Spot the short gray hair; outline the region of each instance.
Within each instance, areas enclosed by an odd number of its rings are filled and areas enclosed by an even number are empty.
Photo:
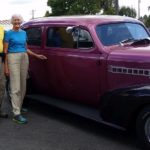
[[[12,16],[10,21],[12,25],[14,23],[14,19],[19,19],[21,24],[23,21],[23,17],[19,14],[16,14],[12,15]]]

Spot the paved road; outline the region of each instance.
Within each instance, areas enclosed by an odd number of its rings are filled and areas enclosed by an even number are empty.
[[[11,121],[10,104],[6,101],[5,101],[3,109],[9,112],[9,119],[0,119],[0,150],[140,150],[136,141],[134,135],[128,135],[123,132],[114,129],[109,127],[104,126],[98,123],[92,121],[64,111],[36,102],[30,102],[29,111],[26,115],[28,119],[28,124],[24,125],[19,125]]]

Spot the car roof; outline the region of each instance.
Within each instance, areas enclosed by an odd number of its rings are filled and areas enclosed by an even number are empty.
[[[124,16],[108,15],[85,15],[83,16],[62,16],[46,17],[38,18],[30,20],[22,24],[24,25],[22,26],[26,25],[37,24],[35,25],[40,24],[58,23],[62,23],[77,24],[83,25],[82,24],[84,25],[91,24],[102,24],[110,22],[141,22],[136,19],[129,17]]]

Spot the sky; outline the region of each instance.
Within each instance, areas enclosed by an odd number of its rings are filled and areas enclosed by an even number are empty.
[[[47,0],[4,0],[2,4],[1,2],[0,9],[0,20],[9,20],[13,14],[21,14],[25,21],[26,21],[30,20],[32,17],[32,11],[34,11],[34,17],[42,17],[44,16],[46,11],[51,11],[50,7],[47,6]],[[150,6],[150,0],[141,0],[140,7],[140,16],[144,16],[145,14],[149,15],[150,13],[150,11],[148,11],[148,6]],[[122,6],[128,6],[136,9],[137,11],[138,9],[138,0],[119,0],[119,5]]]
[[[13,14],[20,14],[23,18],[26,21],[30,20],[32,17],[32,11],[34,11],[34,17],[42,17],[44,16],[46,11],[52,11],[49,9],[51,8],[47,6],[47,0],[4,0],[0,5],[0,20],[9,20]]]

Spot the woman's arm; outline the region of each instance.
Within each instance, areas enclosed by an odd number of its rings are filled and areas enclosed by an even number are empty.
[[[6,76],[9,76],[8,61],[8,54],[7,56],[8,52],[8,43],[6,42],[3,43],[4,57],[5,57],[4,60],[4,72]]]
[[[37,54],[28,49],[27,43],[26,45],[28,55],[35,57],[39,59],[47,59],[47,57],[46,56]]]
[[[47,57],[46,56],[37,54],[28,49],[27,50],[28,55],[35,57],[39,59],[47,59]]]

